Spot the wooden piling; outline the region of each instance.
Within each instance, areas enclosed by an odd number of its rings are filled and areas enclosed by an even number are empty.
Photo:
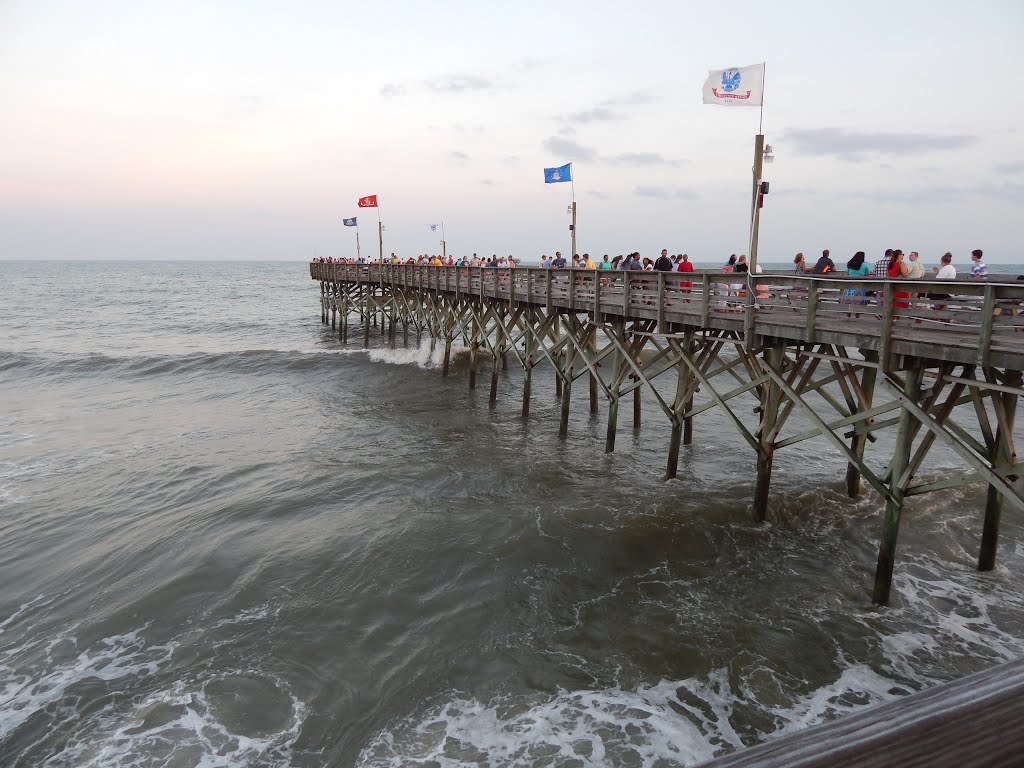
[[[608,421],[606,434],[605,453],[614,453],[617,427],[618,410],[620,398],[620,391],[622,372],[621,355],[614,355],[612,363],[612,368],[610,392],[608,411]],[[612,321],[612,334],[622,342],[624,339],[624,324],[622,320]]]
[[[633,391],[633,426],[634,430],[639,430],[641,427],[641,387],[637,386]],[[630,378],[634,383],[639,381],[639,377],[633,374]]]
[[[1018,396],[1012,392],[992,392],[992,398],[997,421],[997,426],[991,460],[993,468],[996,472],[1005,471],[1016,464],[1017,459],[1014,447],[1013,434]],[[1003,500],[1002,494],[990,484],[987,490],[986,506],[981,546],[978,564],[978,571],[991,571],[995,566],[997,545]],[[1020,371],[1008,371],[1005,384],[1020,388],[1022,384],[1022,375]]]
[[[886,501],[873,593],[873,602],[877,604],[887,604],[890,596],[897,540],[905,489],[900,482],[909,461],[914,425],[914,418],[910,410],[904,406],[900,410],[896,441],[890,468],[890,478],[889,487],[892,497]],[[922,359],[910,358],[904,385],[904,397],[916,405],[919,400],[923,371]]]
[[[571,333],[567,333],[564,356],[564,381],[562,375],[559,380],[563,380],[561,396],[561,405],[559,429],[559,437],[567,437],[570,408],[570,404],[575,354]],[[567,332],[572,330],[567,317]]]
[[[774,442],[771,436],[777,420],[782,391],[775,380],[771,379],[761,390],[760,417],[760,427],[757,434],[759,441],[753,511],[755,521],[762,522],[766,520],[774,452]],[[776,372],[781,373],[784,348],[782,344],[774,340],[767,344],[763,354],[764,364]]]
[[[477,342],[479,334],[479,326],[475,315],[471,324],[471,331],[469,347],[469,389],[474,390],[476,386],[477,360]]]

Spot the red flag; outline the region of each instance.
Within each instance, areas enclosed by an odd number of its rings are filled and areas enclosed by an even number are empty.
[[[377,198],[376,194],[364,197],[358,199],[358,207],[378,207]]]

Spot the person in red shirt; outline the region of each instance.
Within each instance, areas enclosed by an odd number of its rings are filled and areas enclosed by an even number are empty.
[[[683,254],[678,265],[677,270],[678,272],[687,273],[692,273],[694,270],[693,264],[689,260],[687,254]],[[688,281],[684,281],[680,282],[680,289],[688,292],[692,287],[692,282]]]

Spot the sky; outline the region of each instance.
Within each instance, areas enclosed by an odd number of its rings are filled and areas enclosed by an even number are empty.
[[[431,225],[443,222],[449,253],[514,254],[527,261],[569,246],[567,207],[576,193],[578,250],[596,254],[686,252],[701,262],[747,251],[753,145],[761,110],[702,105],[701,88],[709,70],[766,62],[763,131],[776,159],[764,171],[770,186],[760,224],[760,261],[781,262],[828,247],[838,262],[859,249],[878,256],[887,246],[919,251],[929,265],[948,249],[964,265],[972,248],[983,248],[989,264],[1024,262],[1020,231],[1024,202],[1024,97],[1020,92],[1024,2],[745,2],[516,2],[309,2],[0,0],[0,259],[297,259],[355,255],[355,229],[342,227],[342,217],[359,216],[363,254],[377,252],[377,211],[356,208],[357,197],[378,194],[385,252],[409,256],[441,250]],[[572,161],[574,184],[543,184],[543,169]]]

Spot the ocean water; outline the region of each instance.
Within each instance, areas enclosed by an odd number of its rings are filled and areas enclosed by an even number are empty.
[[[769,523],[751,523],[754,456],[721,415],[711,411],[695,419],[695,445],[682,451],[679,480],[661,481],[669,431],[649,397],[641,432],[622,413],[616,454],[604,455],[605,409],[593,420],[584,397],[574,403],[568,438],[560,441],[552,375],[537,368],[531,418],[520,419],[521,371],[502,372],[497,407],[488,408],[486,382],[470,392],[464,354],[444,380],[427,345],[391,348],[375,333],[369,350],[343,346],[319,318],[318,290],[304,263],[0,263],[0,766],[686,766],[1018,657],[1024,652],[1024,526],[1018,512],[1005,510],[997,570],[975,572],[985,495],[982,485],[912,499],[904,512],[892,605],[880,609],[869,602],[882,506],[873,493],[853,502],[844,496],[845,464],[825,441],[808,441],[777,453]],[[952,452],[936,450],[921,476],[938,477],[959,464]]]

